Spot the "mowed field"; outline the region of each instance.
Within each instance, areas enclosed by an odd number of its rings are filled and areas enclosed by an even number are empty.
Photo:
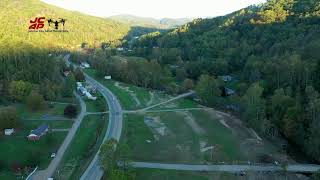
[[[212,110],[196,110],[184,112],[159,112],[140,114],[129,114],[125,115],[125,129],[124,127],[122,142],[128,144],[131,148],[134,161],[164,162],[169,163],[186,163],[190,164],[207,163],[236,163],[259,162],[262,155],[279,154],[278,149],[273,145],[267,142],[261,141],[239,122],[230,122],[233,121]],[[154,120],[155,124],[150,125],[144,121],[146,117]]]

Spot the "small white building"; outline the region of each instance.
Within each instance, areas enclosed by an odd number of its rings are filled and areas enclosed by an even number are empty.
[[[10,128],[12,129],[5,129],[4,133],[5,133],[6,136],[9,136],[13,134],[14,132],[14,128]]]
[[[82,87],[82,83],[80,82],[75,83],[77,84],[77,87]]]
[[[112,76],[105,76],[104,79],[109,80],[113,79],[110,77]]]
[[[96,100],[98,98],[93,96],[92,96],[90,92],[86,91],[85,94],[86,95],[88,99],[92,100]]]
[[[86,62],[81,62],[81,63],[80,67],[85,68],[90,68],[90,65]]]

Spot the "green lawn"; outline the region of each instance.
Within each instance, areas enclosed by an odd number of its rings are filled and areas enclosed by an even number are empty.
[[[267,142],[261,143],[257,142],[250,134],[246,134],[247,128],[240,126],[235,126],[233,130],[226,127],[219,121],[220,119],[204,110],[191,111],[187,114],[172,112],[151,113],[141,114],[132,114],[124,116],[125,123],[123,133],[122,143],[127,143],[132,150],[133,160],[138,161],[164,162],[171,163],[204,163],[208,162],[215,163],[223,162],[230,163],[241,163],[249,161],[259,162],[259,155],[266,154],[276,154],[277,152],[273,145]],[[160,118],[160,121],[169,129],[169,133],[163,136],[159,135],[154,129],[151,130],[144,122],[144,116],[150,116],[154,118]],[[191,116],[196,124],[202,129],[202,133],[197,132],[187,123],[185,119],[187,115]],[[209,150],[202,152],[200,150],[200,143],[205,145],[201,148],[213,146],[213,151]],[[159,138],[157,141],[154,137],[155,133]],[[146,141],[151,139],[151,144]]]
[[[39,111],[35,111],[35,112],[29,110],[26,105],[22,104],[17,104],[16,107],[19,114],[22,119],[42,119],[48,117],[60,117],[61,119],[65,119],[64,115],[63,117],[64,112],[64,108],[68,105],[66,104],[53,104],[49,105],[44,109]]]
[[[202,173],[198,173],[183,171],[168,170],[150,169],[134,169],[133,172],[135,173],[136,177],[137,180],[209,180],[208,176],[206,174]]]
[[[0,179],[7,180],[15,180],[19,178],[13,173],[9,171],[1,171],[0,174]]]
[[[104,115],[102,119],[102,115],[90,115],[85,117],[80,126],[63,159],[62,163],[58,169],[60,173],[60,178],[65,179],[79,179],[79,178],[97,151],[101,143],[108,126],[108,121],[106,120],[108,116]],[[57,177],[57,174],[54,175]]]
[[[14,163],[18,163],[22,165],[27,165],[25,164],[36,162],[41,169],[46,168],[49,163],[51,159],[50,156],[52,152],[56,152],[65,137],[67,133],[65,132],[55,132],[49,133],[41,138],[39,141],[31,141],[27,140],[28,131],[23,131],[11,136],[4,136],[0,137],[0,147],[1,151],[0,156],[2,163],[4,163],[6,168],[9,169]]]
[[[53,121],[35,120],[23,120],[22,123],[23,128],[26,129],[30,130],[35,129],[42,124],[48,124],[51,129],[66,129],[71,128],[74,121],[70,120],[57,120]]]
[[[207,112],[203,111],[192,111],[191,113],[196,120],[196,121],[205,131],[206,133],[200,138],[207,140],[208,144],[208,145],[212,145],[216,148],[215,149],[213,156],[213,160],[214,162],[221,161],[228,161],[230,162],[234,160],[245,160],[245,158],[239,149],[240,149],[240,142],[241,140],[236,137],[232,132],[231,130],[227,128],[219,122],[219,120],[214,117],[210,116]],[[211,161],[211,154],[205,154],[207,155],[206,159]]]

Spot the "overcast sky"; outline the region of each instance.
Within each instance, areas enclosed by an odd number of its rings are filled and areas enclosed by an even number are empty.
[[[41,0],[44,2],[58,6],[66,9],[79,11],[88,14],[96,16],[105,17],[122,14],[127,14],[145,17],[162,18],[181,18],[212,17],[227,14],[240,9],[254,4],[258,4],[266,1],[267,0],[159,0],[155,1],[151,0]]]

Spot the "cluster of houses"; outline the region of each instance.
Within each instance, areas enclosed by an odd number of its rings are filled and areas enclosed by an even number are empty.
[[[40,125],[38,128],[37,128],[33,130],[32,129],[27,137],[28,140],[35,141],[40,140],[40,138],[46,134],[49,130],[49,125],[45,124]],[[13,128],[9,128],[4,130],[4,133],[6,136],[10,136],[14,134],[15,133],[15,129]]]
[[[45,124],[40,125],[38,128],[37,128],[33,130],[32,129],[27,137],[28,140],[35,141],[40,140],[40,138],[46,134],[49,130],[49,125]],[[9,128],[4,130],[4,135],[9,136],[13,135],[15,133],[15,129],[13,128]]]
[[[96,92],[96,88],[93,88],[95,87],[88,85],[90,86],[82,86],[84,85],[80,82],[77,82],[77,90],[80,95],[85,96],[89,99],[91,100],[95,100],[98,98],[92,95],[92,94]]]

